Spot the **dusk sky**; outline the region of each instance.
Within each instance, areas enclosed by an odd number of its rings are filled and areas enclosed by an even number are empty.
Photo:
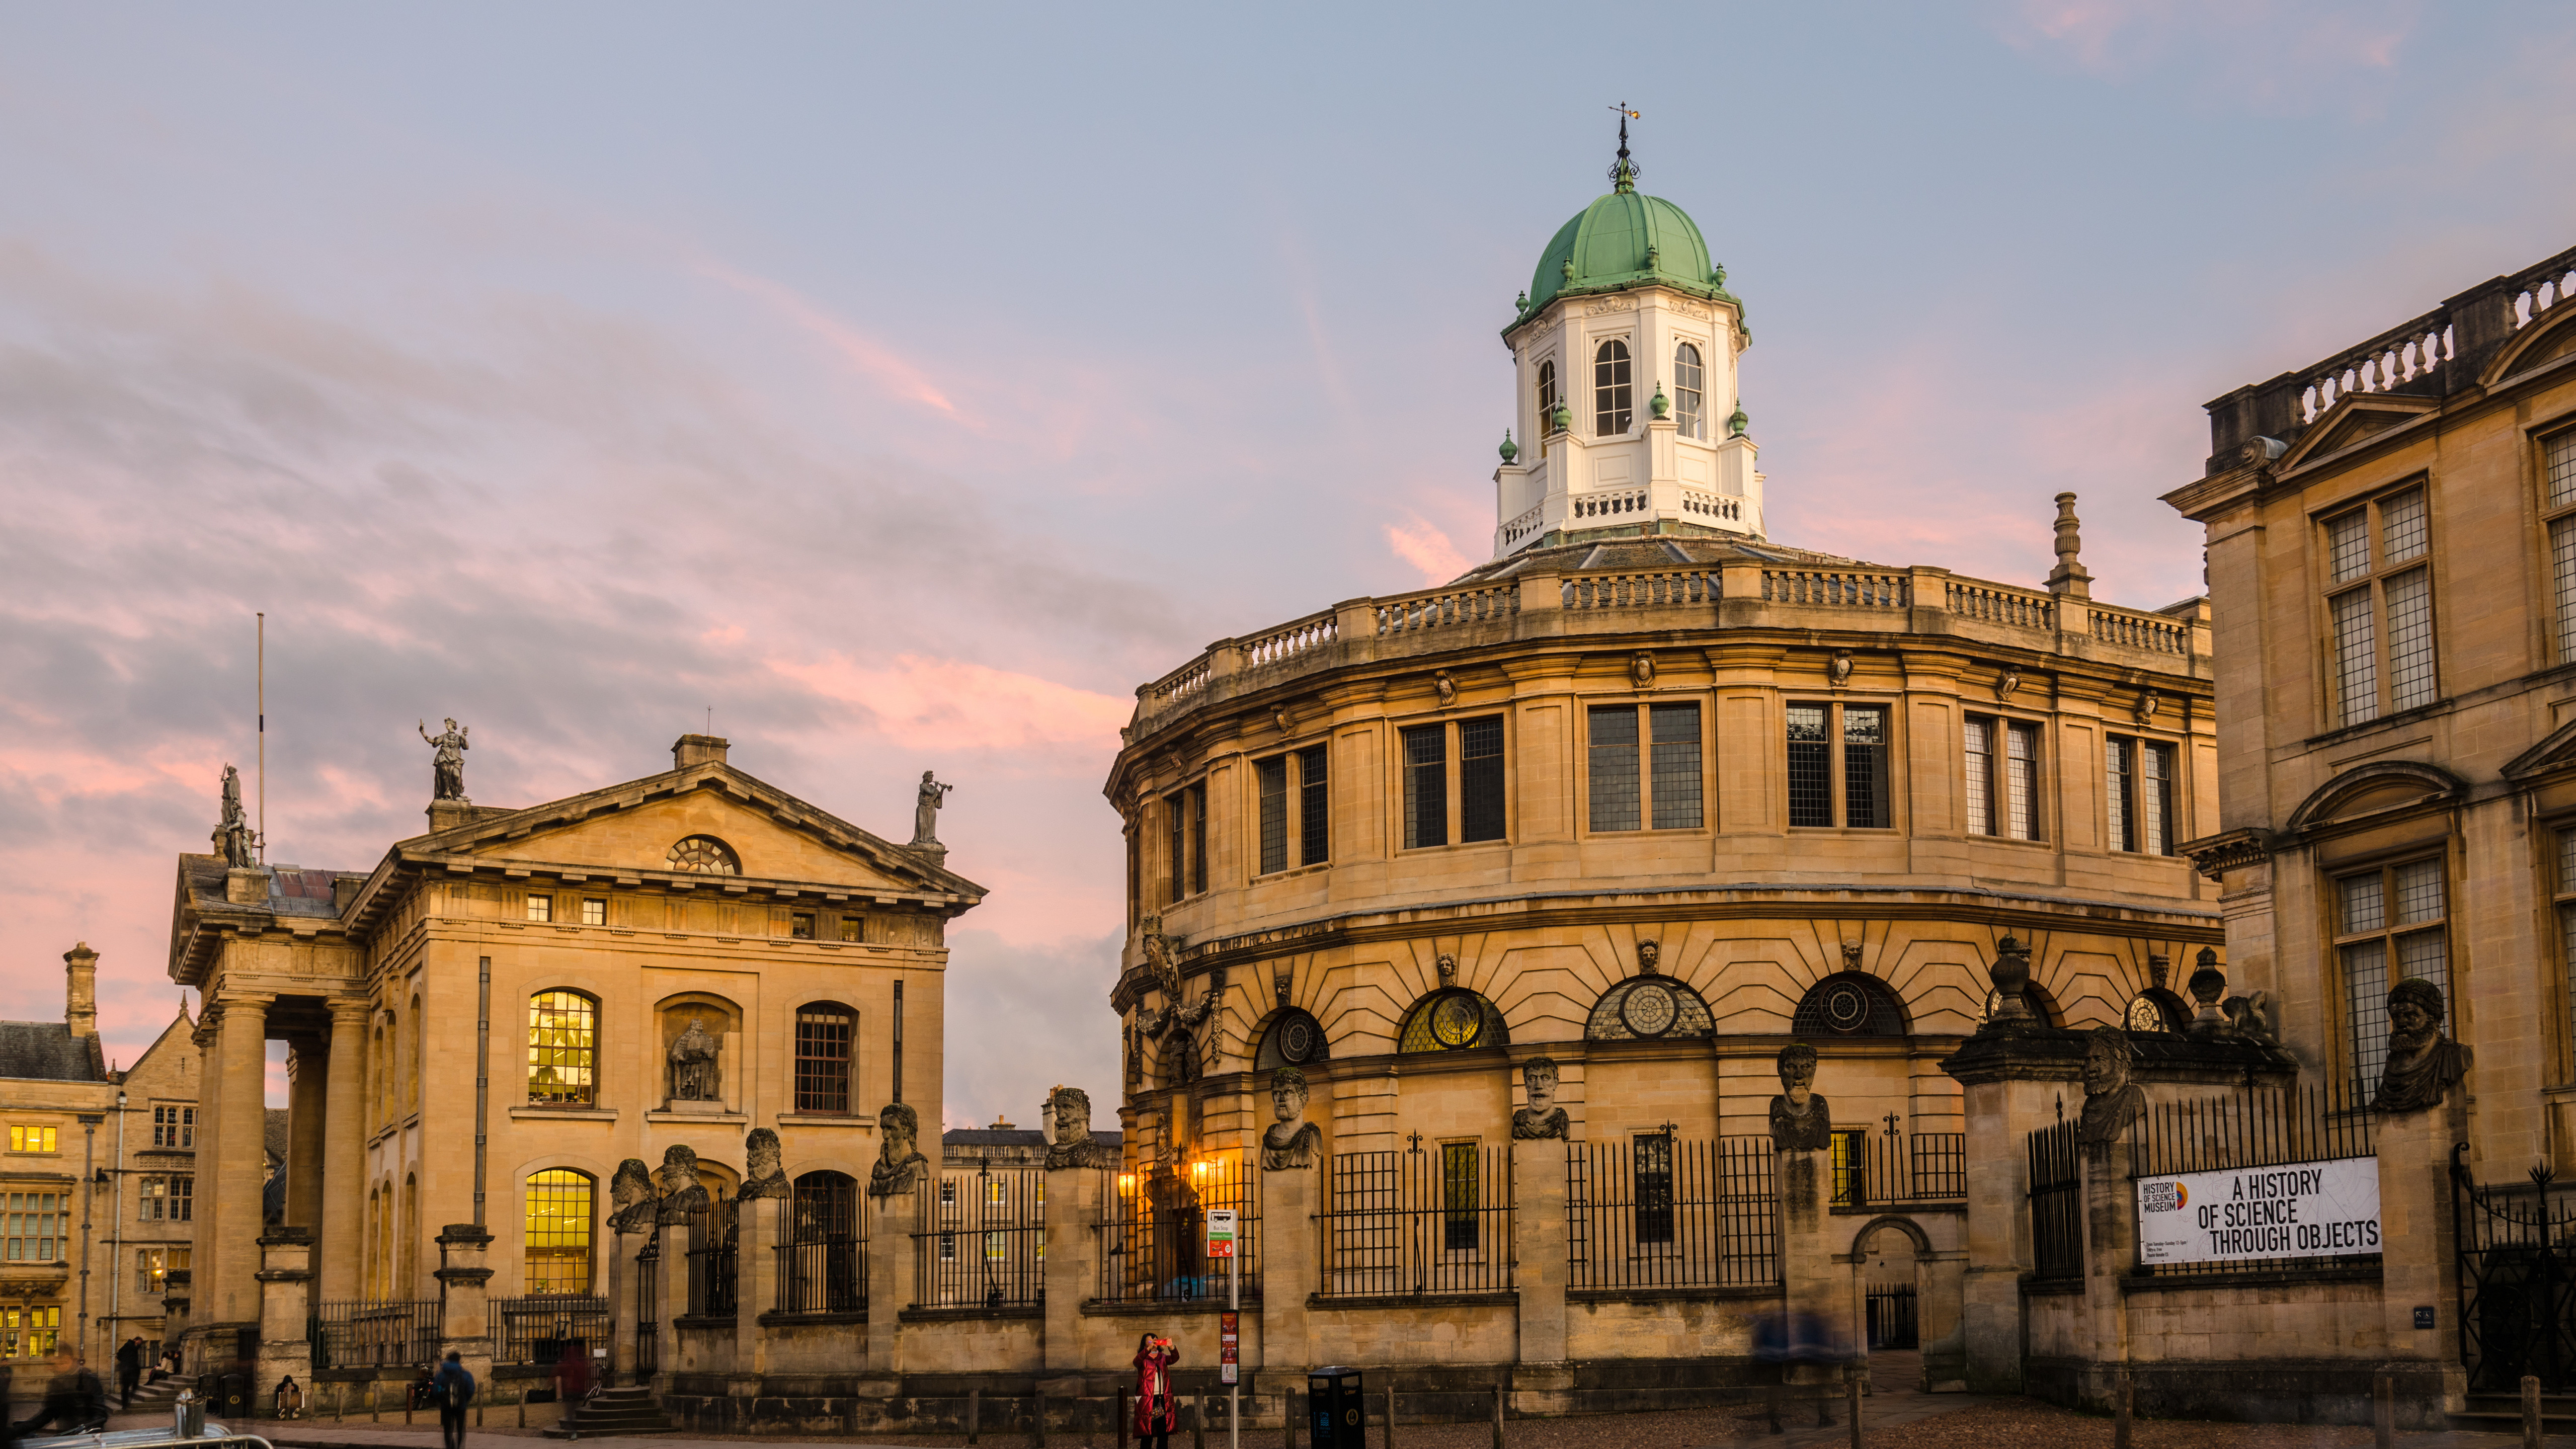
[[[1498,334],[1552,231],[1607,187],[1615,101],[1634,105],[1641,184],[1698,220],[1757,339],[1741,367],[1776,540],[2035,585],[2050,567],[2051,494],[2078,491],[2097,598],[2153,608],[2200,592],[2197,532],[2156,500],[2201,471],[2207,398],[2309,362],[2576,242],[2576,15],[2562,6],[2077,1],[1938,6],[1017,7],[616,4],[5,6],[0,17],[0,863],[0,1016],[59,1020],[63,950],[95,947],[109,1052],[129,1064],[179,1007],[164,966],[177,854],[207,849],[222,765],[254,761],[254,611],[267,611],[269,860],[364,870],[425,824],[430,755],[406,720],[470,724],[467,788],[479,804],[529,804],[667,769],[672,738],[712,722],[741,768],[879,834],[905,839],[918,772],[957,782],[942,823],[951,865],[993,893],[950,932],[948,1122],[1030,1121],[1052,1082],[1114,1100],[1121,837],[1100,790],[1135,690],[1207,644],[1360,595],[1423,588],[1487,556],[1512,371]]]

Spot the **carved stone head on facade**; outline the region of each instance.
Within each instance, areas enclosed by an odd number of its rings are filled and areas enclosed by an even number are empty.
[[[2388,1053],[2373,1108],[2384,1113],[2415,1112],[2442,1104],[2451,1085],[2460,1081],[2474,1062],[2469,1049],[2444,1036],[2445,1003],[2440,988],[2428,979],[2407,977],[2389,989],[2386,1008],[2389,1025]]]
[[[1829,658],[1827,669],[1829,680],[1833,686],[1839,688],[1847,682],[1854,669],[1854,663],[1849,651],[1838,651]]]
[[[1560,1083],[1560,1068],[1550,1057],[1538,1056],[1525,1061],[1521,1067],[1526,1105],[1514,1112],[1512,1134],[1518,1140],[1562,1139],[1568,1135],[1568,1115],[1553,1102]]]
[[[1302,1117],[1310,1098],[1310,1089],[1304,1073],[1296,1067],[1281,1067],[1274,1074],[1271,1091],[1275,1121],[1283,1123],[1297,1121]]]
[[[1047,1102],[1051,1120],[1047,1125],[1050,1142],[1062,1146],[1079,1146],[1090,1144],[1092,1106],[1086,1091],[1078,1087],[1058,1086],[1049,1095]]]
[[[2005,667],[1994,686],[1995,696],[1999,702],[2008,699],[2022,684],[2022,675],[2017,665]]]
[[[1274,1073],[1271,1091],[1275,1121],[1262,1134],[1260,1156],[1265,1172],[1312,1168],[1321,1139],[1320,1126],[1301,1120],[1309,1099],[1308,1085],[1303,1072],[1293,1067],[1282,1067]]]
[[[1831,1108],[1825,1097],[1813,1091],[1819,1058],[1814,1046],[1796,1041],[1781,1049],[1775,1064],[1783,1091],[1771,1100],[1768,1119],[1776,1151],[1819,1151],[1831,1146]]]
[[[788,1196],[787,1176],[783,1172],[781,1142],[776,1130],[759,1126],[747,1133],[745,1140],[746,1177],[738,1196],[745,1199]]]
[[[2077,1134],[2079,1145],[2097,1154],[2121,1138],[2145,1108],[2144,1088],[2131,1081],[2135,1049],[2127,1033],[2116,1027],[2102,1026],[2091,1032],[2082,1072],[2086,1098]]]
[[[1776,1059],[1776,1070],[1785,1095],[1793,1105],[1802,1107],[1811,1099],[1818,1070],[1818,1054],[1813,1046],[1799,1041],[1782,1048]]]
[[[1443,952],[1436,957],[1436,967],[1440,982],[1445,985],[1454,982],[1457,970],[1457,961],[1454,954]]]
[[[1293,733],[1293,720],[1286,708],[1274,707],[1272,714],[1272,722],[1276,731],[1283,736]]]
[[[1660,945],[1656,939],[1648,938],[1636,942],[1637,967],[1639,974],[1651,976],[1659,973]]]
[[[2088,1097],[2115,1093],[2129,1085],[2132,1068],[2132,1046],[2126,1034],[2116,1027],[2103,1026],[2091,1033],[2082,1070],[2082,1080]]]
[[[1293,990],[1293,966],[1283,961],[1273,972],[1274,992],[1279,1005],[1284,1008],[1290,1004]]]
[[[1453,705],[1457,692],[1457,686],[1446,670],[1435,672],[1432,682],[1439,704],[1443,709]]]
[[[919,1122],[917,1110],[909,1104],[897,1102],[884,1106],[879,1115],[880,1160],[872,1166],[869,1189],[871,1196],[882,1198],[916,1187],[927,1172],[927,1158],[918,1150]]]
[[[1857,940],[1841,942],[1840,950],[1844,971],[1857,971],[1861,969],[1861,960],[1865,944]]]
[[[1655,659],[1650,653],[1640,652],[1633,656],[1630,665],[1630,674],[1635,687],[1641,689],[1651,687],[1655,673]]]
[[[674,1144],[666,1149],[662,1165],[655,1173],[655,1184],[661,1196],[668,1197],[700,1185],[697,1173],[697,1157],[693,1149],[684,1144]]]
[[[2136,718],[2142,724],[2152,721],[2161,710],[2161,697],[2159,692],[2153,689],[2148,689],[2143,692],[2136,706]]]

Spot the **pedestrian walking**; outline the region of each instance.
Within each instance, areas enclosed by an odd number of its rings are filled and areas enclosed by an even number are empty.
[[[145,1348],[144,1342],[138,1334],[130,1338],[117,1349],[115,1356],[116,1372],[120,1387],[120,1410],[130,1408],[131,1400],[141,1378]]]
[[[1137,1449],[1169,1449],[1169,1435],[1177,1429],[1177,1402],[1171,1386],[1170,1369],[1180,1356],[1170,1340],[1147,1333],[1141,1337],[1139,1350],[1133,1361],[1138,1371],[1134,1428],[1138,1438]]]
[[[476,1391],[475,1379],[461,1363],[461,1353],[450,1350],[431,1381],[431,1395],[438,1409],[444,1449],[463,1449],[466,1408]]]
[[[104,1388],[96,1374],[81,1364],[76,1354],[68,1348],[58,1348],[53,1357],[54,1374],[49,1383],[42,1407],[36,1415],[11,1427],[14,1436],[24,1438],[51,1426],[63,1434],[81,1434],[104,1428],[108,1417]]]

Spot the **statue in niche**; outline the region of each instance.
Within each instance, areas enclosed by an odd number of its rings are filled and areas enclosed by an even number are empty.
[[[1659,973],[1660,945],[1657,940],[1649,938],[1638,941],[1636,945],[1637,969],[1639,975],[1652,976]]]
[[[2411,1113],[2442,1105],[2450,1086],[2461,1081],[2474,1062],[2471,1050],[2444,1035],[2445,1002],[2440,987],[2422,978],[2404,978],[2388,992],[2389,1047],[2380,1084],[2371,1106],[2381,1113]]]
[[[738,1201],[765,1198],[787,1198],[790,1194],[789,1180],[783,1170],[781,1140],[773,1128],[761,1127],[750,1130],[745,1139],[746,1179],[738,1193]]]
[[[1524,1062],[1522,1071],[1526,1105],[1514,1111],[1511,1135],[1516,1140],[1565,1139],[1569,1134],[1568,1114],[1553,1102],[1559,1083],[1559,1067],[1550,1057],[1538,1056]]]
[[[919,1120],[916,1108],[904,1103],[889,1103],[880,1113],[880,1158],[872,1168],[868,1192],[872,1197],[883,1198],[918,1187],[928,1172],[928,1160],[918,1148]]]
[[[2086,1095],[2077,1130],[2078,1145],[2090,1155],[2099,1155],[2123,1137],[2146,1106],[2144,1088],[2131,1081],[2133,1048],[2127,1034],[2118,1028],[2104,1025],[2091,1032],[2081,1076]]]
[[[1302,1120],[1309,1100],[1309,1088],[1304,1072],[1294,1067],[1283,1067],[1275,1071],[1271,1091],[1275,1121],[1265,1130],[1261,1144],[1261,1165],[1266,1172],[1313,1168],[1322,1138],[1319,1125]]]
[[[1091,1122],[1092,1105],[1087,1093],[1080,1088],[1059,1086],[1052,1090],[1047,1100],[1048,1121],[1045,1126],[1050,1144],[1044,1164],[1047,1169],[1074,1167],[1099,1168],[1115,1165],[1117,1151],[1093,1141]]]
[[[670,1072],[670,1099],[677,1101],[714,1102],[721,1101],[720,1040],[704,1031],[703,1018],[692,1016],[685,1030],[673,1042],[667,1054]]]
[[[1830,1147],[1831,1115],[1828,1100],[1813,1090],[1819,1061],[1815,1048],[1801,1041],[1784,1047],[1777,1056],[1777,1071],[1784,1091],[1771,1100],[1768,1119],[1775,1151],[1820,1151]]]
[[[696,1154],[691,1147],[676,1144],[666,1149],[662,1166],[655,1172],[655,1183],[660,1192],[656,1220],[661,1225],[684,1224],[691,1213],[705,1211],[711,1207],[710,1195],[698,1175]]]
[[[228,763],[224,768],[222,778],[222,819],[212,836],[215,852],[224,858],[229,869],[248,869],[255,864],[253,833],[244,810],[237,768]]]
[[[469,729],[460,727],[454,718],[446,718],[442,734],[433,737],[427,734],[424,721],[418,722],[417,728],[424,741],[433,747],[434,800],[469,804],[463,785],[463,753],[469,746]]]
[[[915,836],[910,844],[919,846],[939,844],[936,834],[938,813],[943,806],[945,796],[955,787],[937,782],[933,770],[924,770],[917,792]]]
[[[627,1158],[621,1162],[611,1181],[612,1210],[608,1222],[614,1233],[625,1234],[650,1232],[657,1218],[657,1195],[648,1165],[641,1158]]]

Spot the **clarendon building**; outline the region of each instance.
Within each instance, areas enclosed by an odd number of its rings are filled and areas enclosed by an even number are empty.
[[[946,869],[936,840],[897,846],[730,765],[726,740],[685,735],[665,772],[523,809],[437,799],[425,834],[395,842],[369,870],[302,869],[189,853],[178,858],[168,974],[203,995],[176,1146],[189,1156],[193,1259],[166,1290],[174,1328],[183,1322],[189,1371],[256,1369],[262,1392],[283,1375],[403,1373],[461,1339],[477,1359],[542,1374],[572,1343],[607,1351],[620,1272],[630,1324],[639,1302],[632,1260],[652,1238],[614,1238],[611,1185],[623,1162],[689,1177],[697,1217],[673,1228],[704,1246],[708,1207],[741,1198],[749,1174],[790,1208],[789,1236],[854,1239],[859,1197],[894,1106],[936,1125],[941,1109],[945,923],[981,900],[983,889]],[[263,1068],[274,1040],[291,1048],[287,1140],[274,1211],[263,1210]],[[747,1141],[772,1132],[777,1161],[748,1162]],[[473,1288],[472,1323],[460,1321],[454,1293]]]
[[[2402,1153],[2427,1180],[2424,1231],[2355,1267],[2356,1283],[2302,1285],[2301,1317],[2251,1354],[2410,1365],[2457,1410],[2464,1396],[2513,1393],[2526,1372],[2556,1395],[2576,1384],[2576,1309],[2566,1291],[2576,1219],[2565,1185],[2576,1169],[2576,592],[2576,250],[2471,287],[2427,312],[2315,364],[2238,388],[2207,405],[2212,443],[2204,474],[2166,499],[2206,529],[2216,636],[2218,828],[2183,847],[2222,888],[2228,955],[2240,984],[2269,991],[2284,1040],[2309,1075],[2346,1099],[2369,1100],[2395,1065],[2443,1060],[2438,1033],[2459,1044],[2448,1095],[2402,1143],[2386,1117],[2377,1146],[2384,1181]],[[2434,1048],[2391,1011],[2401,982],[2433,1007]]]
[[[1222,1198],[1256,1224],[1263,1363],[1589,1365],[1532,1404],[1603,1403],[1624,1362],[1749,1360],[1756,1318],[1806,1266],[1780,1261],[1769,1116],[1784,1047],[1811,1046],[1830,1117],[1831,1220],[1812,1241],[1875,1343],[1927,1347],[1929,1378],[1957,1380],[1967,1198],[1962,1087],[1941,1065],[1991,1014],[1990,964],[2027,953],[2027,1003],[2047,1026],[2179,1031],[2188,1012],[2173,982],[2222,937],[2217,890],[2177,850],[2219,826],[2208,611],[2198,598],[2149,611],[2093,599],[2070,493],[2058,499],[2056,566],[2040,588],[1839,557],[1773,541],[1737,371],[1751,335],[1699,228],[1679,206],[1637,191],[1623,151],[1613,185],[1550,238],[1500,334],[1513,365],[1515,426],[1500,448],[1492,558],[1442,587],[1352,601],[1228,639],[1144,686],[1105,791],[1125,824],[1129,936],[1113,1003],[1123,1030],[1123,1194],[1175,1224]]]

